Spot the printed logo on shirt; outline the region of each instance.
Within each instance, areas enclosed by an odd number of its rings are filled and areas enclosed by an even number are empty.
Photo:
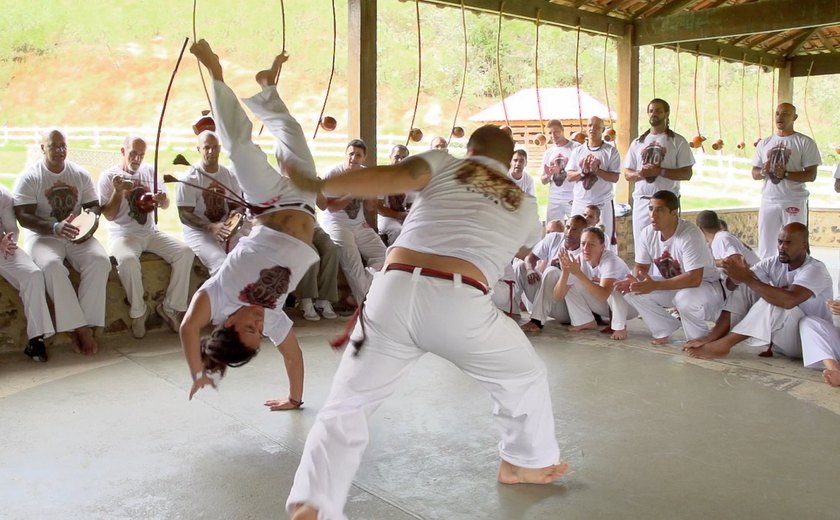
[[[558,168],[557,172],[553,174],[551,179],[554,184],[559,187],[563,185],[567,178],[567,174],[565,170],[568,163],[568,157],[558,152],[551,160],[549,163],[549,168]]]
[[[800,208],[796,207],[788,207],[784,209],[786,213],[792,216],[797,215],[800,213]]]
[[[141,225],[145,225],[148,220],[148,213],[145,212],[139,209],[138,204],[140,198],[149,191],[147,187],[138,181],[134,180],[134,187],[127,193],[128,207],[129,211],[128,213],[130,217]]]
[[[662,255],[653,261],[663,278],[670,279],[683,273],[681,266],[677,259],[673,258],[668,250],[667,250],[662,253]]]
[[[588,191],[594,186],[598,179],[597,175],[594,173],[591,162],[599,160],[594,155],[590,154],[586,158],[581,166],[581,172],[583,176],[581,180],[584,189]]]
[[[249,284],[240,292],[239,297],[240,301],[270,309],[275,309],[278,301],[280,297],[287,293],[290,281],[290,270],[282,266],[276,266],[271,268],[262,269],[259,274],[259,278],[254,282]]]
[[[52,209],[50,215],[58,221],[63,221],[72,214],[79,200],[78,189],[74,186],[69,185],[59,180],[44,192],[49,205]]]
[[[783,180],[785,172],[787,168],[787,164],[792,151],[785,147],[784,142],[780,142],[766,152],[766,163],[768,164],[769,174],[768,179],[774,184],[778,184]]]
[[[214,223],[222,221],[227,215],[228,211],[226,201],[223,197],[226,193],[226,188],[221,184],[214,180],[209,185],[206,191],[202,191],[202,197],[205,207],[205,216],[209,221]]]
[[[525,195],[523,191],[507,176],[496,172],[475,161],[465,160],[456,173],[455,178],[459,183],[467,185],[466,190],[480,194],[509,211],[514,211],[519,208]]]
[[[354,199],[343,209],[347,215],[349,219],[354,220],[356,219],[362,206],[360,199]]]
[[[648,165],[661,166],[665,159],[667,152],[666,148],[657,141],[653,141],[642,149],[640,154],[643,165]],[[656,177],[646,177],[645,179],[649,184],[655,181]]]

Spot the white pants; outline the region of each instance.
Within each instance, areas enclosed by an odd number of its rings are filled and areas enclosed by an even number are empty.
[[[799,323],[799,330],[802,348],[803,365],[807,368],[822,368],[822,361],[829,359],[840,360],[840,329],[829,322],[820,318],[812,317],[803,317]]]
[[[777,254],[777,240],[782,227],[793,222],[798,222],[807,225],[808,219],[808,201],[789,201],[779,202],[762,200],[759,208],[758,221],[758,255],[760,259],[768,258]]]
[[[804,314],[798,306],[791,309],[786,309],[773,305],[759,297],[743,318],[736,325],[731,328],[732,333],[744,335],[754,339],[751,343],[758,345],[772,344],[774,351],[789,357],[796,358],[802,358],[802,347],[799,331],[799,321],[803,318]]]
[[[371,284],[372,276],[365,268],[365,261],[368,267],[378,271],[384,263],[386,253],[386,249],[382,241],[373,229],[364,224],[350,225],[330,220],[322,224],[323,229],[329,234],[331,239],[339,247],[339,263],[357,303],[361,303],[364,299]]]
[[[605,246],[613,252],[617,251],[617,238],[615,235],[615,229],[614,206],[612,199],[595,205],[601,210],[600,223],[603,227],[605,236]],[[575,201],[572,208],[571,215],[583,215],[586,207],[592,203],[586,202]],[[615,239],[615,244],[612,243]]]
[[[574,283],[569,289],[565,298],[565,302],[567,307],[570,321],[573,326],[578,326],[593,321],[593,313],[604,317],[611,316],[611,329],[616,330],[622,330],[626,328],[626,322],[628,318],[633,318],[637,316],[636,310],[630,307],[619,292],[611,292],[606,302],[597,299],[579,283]]]
[[[641,236],[641,231],[651,223],[649,212],[650,197],[644,196],[644,197],[633,194],[632,219],[633,234],[635,258],[637,258],[641,255],[639,249],[641,246],[639,239]],[[657,268],[652,264],[651,269],[652,271]]]
[[[500,433],[499,452],[503,460],[520,467],[539,468],[555,464],[559,457],[546,369],[528,340],[516,324],[493,306],[489,296],[470,286],[463,285],[458,275],[454,281],[419,276],[419,272],[388,271],[376,274],[363,314],[366,342],[356,357],[352,347],[347,347],[335,376],[330,394],[308,436],[287,504],[289,514],[296,504],[307,503],[319,509],[319,518],[332,520],[346,518],[343,512],[347,495],[369,439],[369,418],[383,401],[393,393],[401,377],[423,355],[430,352],[450,361],[488,390],[494,403],[493,415]],[[362,324],[357,324],[353,337],[359,337]]]
[[[81,327],[103,327],[105,322],[106,290],[108,278],[111,268],[110,259],[101,244],[94,237],[78,244],[57,237],[31,234],[27,241],[32,260],[43,272],[47,293],[53,301],[55,312],[55,329],[60,332],[74,330]],[[69,272],[64,265],[65,258],[80,275],[79,293],[77,297],[69,278]]]
[[[636,309],[650,331],[653,338],[667,338],[682,326],[687,340],[692,340],[706,335],[709,331],[706,321],[715,321],[719,315],[723,305],[723,295],[721,286],[717,281],[713,282],[704,281],[698,287],[675,290],[662,290],[640,295],[629,293],[624,295],[625,300]],[[680,320],[674,317],[667,311],[670,306],[676,307],[680,316]]]
[[[186,245],[159,230],[148,234],[128,236],[113,236],[110,244],[111,252],[117,262],[117,272],[124,288],[130,305],[129,317],[133,319],[143,317],[147,310],[145,301],[141,267],[139,258],[142,252],[153,253],[169,263],[171,268],[169,282],[163,304],[169,309],[180,312],[186,311],[189,293],[190,273],[194,258],[193,251]]]
[[[212,233],[197,230],[184,225],[183,230],[184,240],[186,244],[206,267],[212,276],[221,266],[227,257],[228,251],[233,249],[242,237],[242,233],[238,233],[225,242],[219,242]]]
[[[402,229],[402,222],[397,219],[380,215],[377,215],[377,223],[379,234],[386,236],[388,245],[393,245],[400,234]]]
[[[553,220],[559,220],[563,221],[572,214],[573,199],[572,201],[571,195],[568,200],[556,201],[549,198],[547,210],[546,223],[547,223]]]
[[[0,254],[0,275],[10,283],[19,293],[27,323],[27,338],[31,339],[42,335],[46,337],[52,336],[55,332],[46,299],[46,291],[43,273],[25,251],[18,249],[11,257],[7,258]]]
[[[516,280],[516,276],[514,272],[514,265],[508,264],[505,268],[502,278],[496,282],[491,293],[491,298],[495,306],[504,312],[510,314],[519,314],[521,298],[521,291]]]
[[[532,301],[531,319],[539,320],[544,325],[549,317],[553,318],[562,322],[568,322],[570,318],[565,300],[555,300],[553,293],[554,288],[560,278],[562,273],[560,269],[550,265],[542,274],[542,278]]]

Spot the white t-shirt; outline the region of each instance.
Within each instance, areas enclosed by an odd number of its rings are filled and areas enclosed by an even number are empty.
[[[13,191],[15,206],[29,205],[36,204],[35,214],[39,217],[50,220],[62,221],[72,214],[79,215],[83,205],[98,201],[96,191],[89,173],[81,167],[69,161],[65,161],[65,167],[63,171],[57,174],[49,171],[42,160],[28,167],[18,178]],[[25,230],[27,236],[35,235],[31,230]]]
[[[578,142],[570,140],[562,146],[553,145],[544,153],[543,160],[543,172],[550,167],[551,162],[559,156],[561,159],[560,165],[562,169],[567,170],[568,160],[575,149],[580,146]],[[549,204],[556,203],[565,203],[573,199],[574,189],[574,182],[566,181],[558,187],[552,179],[549,183]]]
[[[11,192],[4,186],[0,184],[0,239],[2,235],[10,232],[15,234],[15,241],[18,241],[18,228],[16,218],[14,212],[14,198]]]
[[[639,172],[645,164],[652,164],[668,169],[676,169],[694,165],[695,161],[688,143],[683,136],[675,133],[673,138],[669,137],[667,133],[655,134],[651,132],[646,137],[642,143],[637,139],[632,142],[627,154],[624,168]],[[680,182],[661,176],[636,181],[633,196],[637,199],[643,197],[650,197],[658,191],[667,190],[679,195]]]
[[[521,178],[517,180],[509,173],[510,177],[519,188],[524,192],[531,196],[535,196],[535,184],[533,178],[528,173],[523,171]]]
[[[758,263],[759,259],[757,254],[748,246],[739,239],[727,231],[721,230],[716,233],[710,245],[714,260],[722,260],[736,254],[742,255],[748,264],[752,266]]]
[[[462,159],[456,159],[444,151],[431,150],[415,156],[427,162],[432,172],[430,181],[420,192],[404,223],[402,232],[392,247],[403,247],[425,253],[454,257],[470,262],[480,270],[491,287],[502,277],[505,267],[521,247],[532,247],[541,237],[536,199],[520,190],[508,175],[508,167],[490,158],[478,156]]]
[[[798,306],[806,316],[812,316],[831,321],[831,315],[826,305],[826,301],[833,298],[832,280],[825,264],[818,260],[808,256],[802,266],[794,270],[789,270],[789,265],[779,261],[778,255],[765,259],[753,266],[752,270],[761,281],[775,287],[787,287],[795,284],[811,291],[814,295]]]
[[[808,167],[821,164],[821,157],[816,144],[813,139],[795,131],[791,136],[783,136],[773,135],[762,140],[757,147],[753,158],[752,165],[759,168],[768,162],[773,166],[780,165],[787,171],[802,171]],[[804,183],[783,178],[780,182],[776,183],[767,178],[763,180],[762,200],[777,202],[797,202],[806,200],[809,194]]]
[[[157,230],[153,212],[147,213],[140,210],[137,206],[140,197],[154,190],[154,169],[149,165],[141,165],[137,172],[132,173],[125,171],[119,166],[113,166],[101,174],[98,183],[100,205],[104,206],[110,199],[114,191],[112,180],[116,175],[133,182],[134,188],[125,191],[121,204],[113,220],[107,220],[107,227],[110,235],[116,237],[151,233]],[[158,184],[158,190],[166,192],[165,186],[162,182]]]
[[[600,161],[600,169],[610,172],[621,173],[621,162],[619,153],[613,145],[605,142],[599,148],[591,149],[587,144],[577,147],[570,157],[567,171],[573,171],[587,174],[574,184],[574,199],[576,204],[581,203],[588,205],[593,204],[600,204],[613,199],[614,183],[606,181],[592,173],[582,171],[584,159],[591,155]]]
[[[697,226],[685,220],[680,219],[675,233],[667,240],[662,240],[660,231],[654,230],[651,224],[641,231],[640,242],[641,247],[636,248],[636,254],[635,263],[645,265],[655,264],[662,278],[669,279],[687,272],[702,268],[704,281],[713,282],[719,279],[719,274],[712,257],[711,251],[706,242],[703,234]]]
[[[214,325],[219,325],[240,308],[249,305],[257,305],[265,308],[264,334],[276,345],[283,341],[291,327],[291,322],[282,310],[286,297],[296,286],[309,267],[318,260],[318,255],[311,246],[295,238],[263,225],[257,225],[249,236],[242,238],[237,246],[227,257],[221,268],[201,286],[201,290],[207,292],[211,305],[211,320]]]
[[[182,176],[181,180],[205,189],[203,190],[182,183],[178,184],[176,191],[176,207],[194,207],[194,214],[205,218],[214,223],[224,221],[229,214],[231,207],[229,201],[220,195],[231,196],[230,191],[241,196],[241,190],[235,177],[226,167],[219,165],[217,173],[208,173],[199,166],[193,166],[186,174]]]
[[[552,232],[545,235],[533,248],[531,253],[541,260],[545,260],[554,261],[558,256],[561,251],[566,251],[565,244],[565,234],[560,232]],[[580,253],[580,245],[577,249],[568,251],[571,255],[575,256]]]
[[[600,279],[613,279],[617,281],[625,279],[631,272],[626,263],[617,255],[609,250],[604,250],[598,266],[592,266],[584,259],[582,255],[579,258],[582,273],[588,279],[600,284]],[[578,276],[569,276],[568,281],[568,285],[574,285],[578,280]]]
[[[363,226],[366,222],[364,212],[364,199],[353,199],[346,207],[340,210],[327,210],[322,213],[322,219],[325,224],[332,222],[338,224]],[[343,174],[351,170],[342,164],[333,167],[324,175],[324,179]]]

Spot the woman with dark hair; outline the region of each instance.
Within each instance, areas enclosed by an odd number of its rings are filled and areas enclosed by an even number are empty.
[[[237,179],[245,195],[245,203],[258,220],[254,230],[230,253],[222,266],[194,295],[180,328],[181,340],[193,379],[190,399],[202,387],[216,384],[214,377],[223,376],[227,368],[241,366],[258,353],[263,335],[267,336],[279,349],[283,355],[290,384],[288,399],[271,400],[264,403],[273,410],[287,410],[301,408],[304,370],[301,350],[291,327],[293,322],[282,312],[282,304],[318,256],[312,246],[315,196],[299,190],[270,165],[265,155],[251,139],[252,125],[232,90],[225,84],[219,59],[204,39],[193,44],[190,50],[209,71],[213,81],[214,98],[213,107],[221,142],[229,151]],[[276,57],[271,68],[258,73],[256,79],[263,91],[243,101],[276,138],[276,157],[281,170],[292,168],[304,176],[315,177],[315,166],[300,125],[290,114],[277,92],[275,81],[286,55]],[[211,323],[216,327],[209,337],[200,338],[200,330]]]

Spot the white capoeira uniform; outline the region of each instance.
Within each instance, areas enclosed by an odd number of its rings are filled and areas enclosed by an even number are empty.
[[[152,213],[145,213],[137,207],[141,196],[152,191],[154,184],[154,169],[148,165],[141,165],[136,173],[126,172],[119,166],[113,166],[101,174],[98,183],[100,206],[105,206],[114,194],[113,178],[119,177],[132,182],[134,187],[125,191],[123,198],[113,220],[107,220],[111,253],[117,262],[117,272],[125,291],[130,306],[129,315],[130,319],[143,318],[147,312],[139,256],[144,252],[154,253],[168,263],[171,268],[169,282],[163,303],[165,308],[178,312],[186,312],[189,295],[190,273],[195,255],[188,246],[158,229]],[[158,190],[166,191],[164,183],[158,183]]]
[[[783,226],[793,222],[797,222],[808,225],[808,208],[807,203],[809,193],[803,182],[798,182],[783,178],[778,184],[765,177],[763,181],[762,198],[759,210],[759,221],[758,256],[763,259],[774,256],[777,251],[776,245],[779,233]],[[809,167],[822,164],[820,154],[814,139],[797,132],[789,136],[773,135],[762,140],[757,147],[752,163],[754,167],[761,168],[769,161],[771,169],[780,164],[786,171],[802,171]]]
[[[804,317],[799,323],[799,328],[804,366],[808,368],[822,368],[822,362],[829,359],[840,360],[840,315],[832,315],[831,320],[809,316]],[[838,296],[840,296],[840,282],[838,282]]]
[[[499,452],[502,459],[519,467],[540,468],[555,464],[559,457],[546,369],[520,327],[492,304],[490,296],[457,273],[450,279],[435,278],[432,273],[408,266],[412,273],[396,269],[379,272],[375,275],[361,321],[353,332],[354,338],[366,331],[366,343],[356,356],[353,348],[346,349],[336,374],[330,394],[308,436],[287,504],[289,514],[297,504],[306,503],[319,509],[319,519],[346,519],[342,509],[368,441],[368,419],[386,397],[394,392],[400,377],[428,351],[449,360],[489,391],[495,404],[493,413],[500,432]],[[455,257],[473,263],[492,285],[500,277],[505,266],[522,245],[531,246],[539,237],[536,200],[522,193],[507,177],[507,166],[482,156],[459,160],[436,149],[416,156],[429,163],[433,175],[408,216],[396,246],[431,254]]]
[[[641,233],[635,260],[637,264],[650,265],[649,274],[654,280],[668,279],[698,269],[703,270],[700,286],[675,290],[657,290],[647,294],[624,294],[625,300],[638,311],[654,338],[667,338],[682,326],[688,341],[708,334],[707,321],[716,321],[724,302],[723,288],[709,248],[700,229],[690,222],[680,219],[675,233],[667,240],[662,240],[661,232],[648,225]],[[669,307],[677,307],[680,319],[676,318],[669,313]],[[653,266],[658,268],[659,276],[654,275]]]
[[[18,249],[11,256],[7,257],[0,252],[0,275],[10,283],[19,293],[27,323],[27,338],[32,339],[40,336],[51,337],[55,332],[46,299],[45,285],[43,273],[24,250]],[[7,233],[13,233],[16,241],[18,237],[18,228],[13,207],[14,200],[12,193],[0,184],[0,238]]]
[[[636,309],[629,305],[620,293],[613,290],[606,301],[598,300],[587,290],[576,276],[570,275],[568,279],[569,288],[565,298],[570,322],[574,327],[593,321],[593,313],[604,317],[611,316],[611,329],[616,330],[622,330],[626,328],[627,319],[637,317]],[[618,281],[625,279],[631,272],[626,263],[617,255],[611,251],[605,249],[597,266],[592,266],[580,254],[579,258],[582,275],[598,284],[604,279],[611,279]]]
[[[312,246],[292,236],[263,225],[256,225],[249,236],[242,238],[236,248],[228,255],[221,267],[200,289],[208,295],[211,306],[211,320],[214,325],[219,325],[240,308],[251,304],[266,308],[264,332],[276,346],[283,342],[291,328],[291,323],[282,310],[287,294],[293,290],[309,268],[319,259]],[[266,155],[251,139],[253,127],[232,90],[223,82],[214,80],[214,112],[221,142],[229,151],[237,180],[249,204],[262,208],[261,215],[281,210],[297,210],[314,217],[315,195],[296,188],[268,162]],[[274,86],[267,86],[259,94],[242,100],[275,138],[278,165],[290,165],[302,174],[315,178],[315,165],[299,123],[292,117]]]
[[[523,171],[522,175],[519,180],[510,175],[510,177],[519,188],[524,192],[531,196],[536,196],[535,186],[534,179],[527,172]]]
[[[695,161],[688,143],[683,136],[674,132],[671,138],[667,133],[655,134],[651,132],[645,137],[644,141],[634,140],[629,148],[623,168],[639,172],[645,164],[652,164],[668,169],[676,169],[694,165]],[[671,191],[678,196],[680,195],[680,181],[672,180],[663,176],[636,181],[633,196],[633,236],[635,245],[634,250],[637,257],[640,253],[639,247],[641,231],[651,223],[648,208],[650,198],[657,192],[663,190]]]
[[[378,214],[377,217],[377,225],[379,234],[386,237],[388,245],[394,244],[401,231],[403,222],[398,219]],[[406,194],[399,194],[383,197],[379,201],[387,208],[397,211],[407,211],[406,204]]]
[[[612,251],[616,251],[617,239],[615,235],[614,202],[614,183],[606,181],[593,173],[582,171],[584,159],[590,155],[598,159],[602,170],[619,174],[621,170],[621,160],[617,149],[611,144],[604,142],[597,149],[590,149],[588,144],[577,147],[571,156],[566,170],[586,174],[574,185],[574,200],[571,215],[582,215],[588,205],[595,205],[601,210],[600,222],[603,226],[606,239],[606,246]]]
[[[574,182],[570,182],[566,179],[559,187],[552,178],[549,182],[549,192],[546,222],[553,220],[559,220],[564,221],[567,217],[571,215],[574,193]],[[547,172],[550,165],[556,158],[560,158],[560,168],[565,170],[569,159],[572,153],[580,144],[575,141],[568,141],[562,146],[552,145],[544,154],[542,163],[543,165],[543,173]]]
[[[219,165],[217,173],[208,173],[199,165],[194,165],[180,180],[205,188],[202,190],[179,182],[176,191],[176,204],[178,208],[186,207],[193,208],[193,214],[206,219],[212,223],[224,222],[232,209],[230,202],[220,195],[230,196],[231,192],[241,196],[241,189],[233,173],[226,167]],[[244,234],[240,231],[224,242],[220,242],[212,233],[194,228],[183,223],[182,229],[185,242],[209,271],[211,275],[215,273],[225,260],[228,251],[233,249]]]
[[[794,308],[786,309],[770,304],[744,285],[739,286],[727,301],[723,309],[731,313],[731,332],[750,337],[749,343],[756,346],[772,344],[774,351],[789,357],[802,358],[802,347],[799,331],[799,322],[805,315],[830,321],[831,317],[825,302],[833,297],[831,277],[825,265],[818,260],[808,256],[802,266],[794,270],[788,270],[790,265],[780,262],[777,255],[759,262],[751,269],[761,281],[775,287],[785,287],[796,285],[806,288],[812,293],[811,297]]]
[[[561,252],[567,252],[575,257],[579,255],[581,251],[580,247],[574,250],[567,250],[565,244],[565,233],[548,233],[532,250],[532,254],[541,259],[551,262],[541,274],[540,280],[533,284],[529,284],[527,278],[528,274],[524,264],[516,270],[517,282],[522,288],[523,292],[531,303],[530,318],[544,324],[549,317],[564,323],[569,321],[568,309],[564,300],[554,300],[553,291],[562,274],[559,264],[556,260]]]
[[[759,259],[758,255],[748,246],[728,231],[720,230],[715,235],[710,245],[710,247],[714,260],[722,260],[734,255],[741,255],[750,267],[758,263]]]
[[[362,199],[355,199],[343,209],[334,211],[328,210],[321,213],[321,225],[339,248],[339,263],[357,303],[363,302],[372,281],[372,274],[365,268],[365,264],[374,271],[378,271],[384,263],[386,248],[377,233],[367,224],[364,213],[364,203]],[[343,165],[338,165],[325,174],[324,178],[340,175],[347,170]]]
[[[43,272],[47,292],[56,308],[55,329],[60,332],[74,330],[81,327],[103,327],[105,323],[106,291],[107,282],[111,267],[110,259],[101,244],[93,237],[81,243],[76,243],[54,236],[25,230],[25,244],[33,261]],[[26,169],[17,180],[13,193],[15,206],[36,205],[35,215],[44,219],[59,222],[72,215],[80,215],[83,205],[99,202],[90,176],[83,168],[66,160],[64,170],[57,174],[49,171],[42,160]],[[80,275],[78,297],[69,279],[69,272],[64,265],[65,258]]]

